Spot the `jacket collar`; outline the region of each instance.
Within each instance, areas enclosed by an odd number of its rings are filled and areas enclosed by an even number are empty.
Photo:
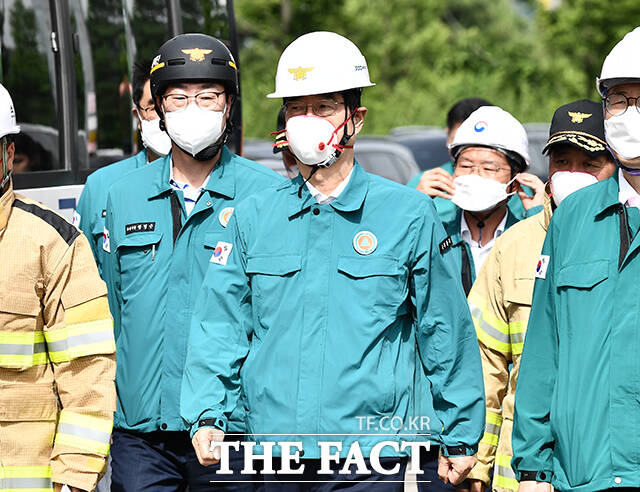
[[[595,204],[594,208],[596,217],[603,215],[607,211],[614,206],[620,205],[619,198],[619,190],[618,174],[616,171],[611,177],[591,186],[600,186],[603,188],[600,193],[594,194],[594,200]]]
[[[443,223],[447,234],[451,237],[454,245],[461,243],[463,241],[461,231],[463,209],[455,205],[455,215],[452,220]],[[505,230],[509,229],[513,225],[518,222],[519,219],[512,213],[511,209],[507,205],[506,210],[506,219]]]
[[[0,232],[5,229],[10,215],[15,198],[15,192],[14,194],[12,179],[10,179],[8,187],[6,191],[0,197]]]
[[[234,164],[232,160],[234,156],[228,148],[224,146],[219,160],[214,167],[204,189],[211,192],[225,197],[229,199],[235,198],[235,193],[236,187],[235,182],[236,172]],[[171,190],[170,179],[172,161],[170,153],[163,157],[159,158],[157,163],[153,162],[156,170],[155,177],[152,185],[149,189],[148,199],[153,199]]]
[[[354,167],[349,182],[337,199],[330,203],[330,206],[339,211],[346,212],[353,212],[359,210],[362,206],[368,192],[369,180],[369,176],[355,160]],[[304,184],[304,179],[302,175],[299,175],[290,181],[289,185],[289,197],[288,214],[289,218],[306,210],[316,203],[308,189]],[[301,198],[298,197],[298,191],[302,186]]]

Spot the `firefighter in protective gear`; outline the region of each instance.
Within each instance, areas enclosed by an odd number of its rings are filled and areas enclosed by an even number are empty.
[[[480,346],[485,384],[486,420],[485,433],[479,447],[478,462],[470,474],[472,492],[489,486],[493,466],[492,490],[500,492],[516,491],[519,485],[511,466],[511,438],[513,422],[513,409],[518,372],[533,293],[535,270],[553,211],[560,200],[556,195],[563,196],[577,190],[581,183],[593,183],[611,176],[615,169],[613,158],[606,148],[601,105],[593,101],[581,100],[564,105],[557,109],[553,117],[548,141],[543,151],[549,154],[549,168],[550,184],[545,195],[544,211],[513,226],[498,239],[469,295],[469,303]],[[565,176],[570,180],[566,189]]]
[[[550,483],[559,490],[591,491],[640,487],[638,451],[640,443],[636,430],[640,417],[638,398],[640,388],[637,371],[639,349],[637,284],[640,273],[638,250],[640,243],[640,135],[638,122],[640,93],[640,59],[635,55],[640,49],[640,28],[624,37],[611,51],[604,62],[599,84],[603,98],[606,142],[619,167],[612,177],[571,194],[557,208],[550,223],[536,271],[535,289],[516,393],[512,443],[514,452],[512,466],[520,483],[520,491],[549,491]]]
[[[452,240],[457,268],[466,294],[468,294],[477,275],[497,238],[506,230],[522,218],[513,214],[508,204],[510,196],[517,193],[529,214],[537,213],[541,207],[544,184],[535,176],[524,172],[530,163],[527,134],[524,128],[516,118],[497,106],[482,106],[471,114],[461,125],[449,147],[455,166],[453,175],[455,192],[451,200],[456,205],[454,213],[441,218],[447,232]],[[527,186],[535,191],[534,197],[528,196],[522,186]]]
[[[11,99],[5,88],[0,85],[0,134],[2,141],[3,188],[0,198],[0,254],[2,261],[0,280],[3,294],[0,298],[0,490],[14,491],[23,490],[52,491],[65,483],[74,491],[89,491],[94,489],[106,466],[115,407],[115,345],[105,286],[99,276],[87,239],[72,225],[51,210],[14,193],[10,175],[14,151],[9,135],[19,132]]]

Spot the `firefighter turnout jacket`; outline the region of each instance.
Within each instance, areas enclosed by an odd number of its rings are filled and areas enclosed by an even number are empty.
[[[115,345],[104,283],[100,279],[87,239],[72,225],[55,213],[35,202],[15,194],[11,185],[0,198],[0,284],[2,291],[0,298],[0,491],[50,491],[55,483],[66,484],[85,490],[93,490],[104,470],[109,449],[115,400]]]

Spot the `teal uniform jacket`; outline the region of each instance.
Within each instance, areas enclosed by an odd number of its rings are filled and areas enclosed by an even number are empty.
[[[279,440],[302,441],[306,458],[319,458],[317,441],[343,441],[342,457],[357,440],[365,457],[378,441],[427,440],[419,436],[401,436],[402,430],[382,430],[392,417],[408,426],[405,433],[414,434],[409,424],[421,395],[415,391],[414,373],[422,370],[428,376],[437,414],[445,427],[440,436],[445,445],[462,447],[462,454],[474,454],[484,426],[484,394],[479,351],[474,329],[446,236],[430,198],[385,179],[367,173],[356,163],[347,187],[333,203],[319,206],[302,183],[301,177],[251,197],[238,206],[227,231],[230,255],[209,266],[194,313],[182,393],[182,414],[194,434],[201,419],[216,419],[223,431],[243,389],[248,405],[247,431],[257,440],[275,440],[265,433],[290,435]],[[362,424],[367,417],[373,418],[373,428]],[[398,454],[386,447],[381,454]]]
[[[466,294],[468,294],[476,278],[475,266],[470,246],[462,239],[461,230],[461,225],[463,210],[454,205],[454,210],[455,214],[446,218],[441,218],[446,231],[452,241],[453,256],[456,268],[463,285]],[[512,226],[520,220],[512,211],[507,204],[507,217],[505,230]],[[536,211],[539,207],[534,207],[531,211]]]
[[[74,220],[78,220],[77,226],[87,237],[93,253],[101,276],[103,276],[104,262],[103,237],[106,213],[107,193],[110,185],[129,172],[147,164],[147,154],[146,149],[131,157],[101,168],[89,175],[77,205]]]
[[[512,465],[519,479],[532,474],[531,480],[551,481],[558,490],[596,491],[617,487],[640,488],[640,322],[640,296],[638,290],[640,275],[640,235],[636,234],[640,226],[639,209],[622,207],[618,199],[619,186],[616,175],[572,194],[554,211],[537,269],[532,309],[526,336],[515,400]],[[631,240],[628,252],[620,251],[626,235],[621,225],[627,213]]]
[[[214,168],[202,194],[187,218],[183,194],[172,189],[169,183],[171,155],[129,174],[112,185],[108,197],[105,240],[106,260],[105,268],[117,347],[118,364],[116,377],[117,393],[117,409],[114,422],[116,428],[144,432],[160,430],[179,431],[186,429],[179,412],[180,393],[187,348],[191,315],[206,269],[237,203],[252,194],[282,182],[283,178],[263,166],[235,155],[224,147],[219,162]],[[241,408],[230,427],[241,432],[243,418]],[[218,358],[218,352],[206,341],[208,359]]]

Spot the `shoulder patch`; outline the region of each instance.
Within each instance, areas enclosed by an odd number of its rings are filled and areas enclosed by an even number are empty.
[[[546,279],[546,274],[550,259],[550,256],[546,255],[540,255],[540,257],[536,267],[536,271],[535,276],[537,278]]]
[[[449,249],[450,249],[453,244],[453,242],[451,236],[449,236],[439,244],[439,249],[441,254],[443,254]]]
[[[81,233],[76,227],[54,212],[50,210],[42,208],[34,204],[25,203],[18,199],[13,202],[13,206],[36,216],[54,228],[62,238],[70,246]]]

